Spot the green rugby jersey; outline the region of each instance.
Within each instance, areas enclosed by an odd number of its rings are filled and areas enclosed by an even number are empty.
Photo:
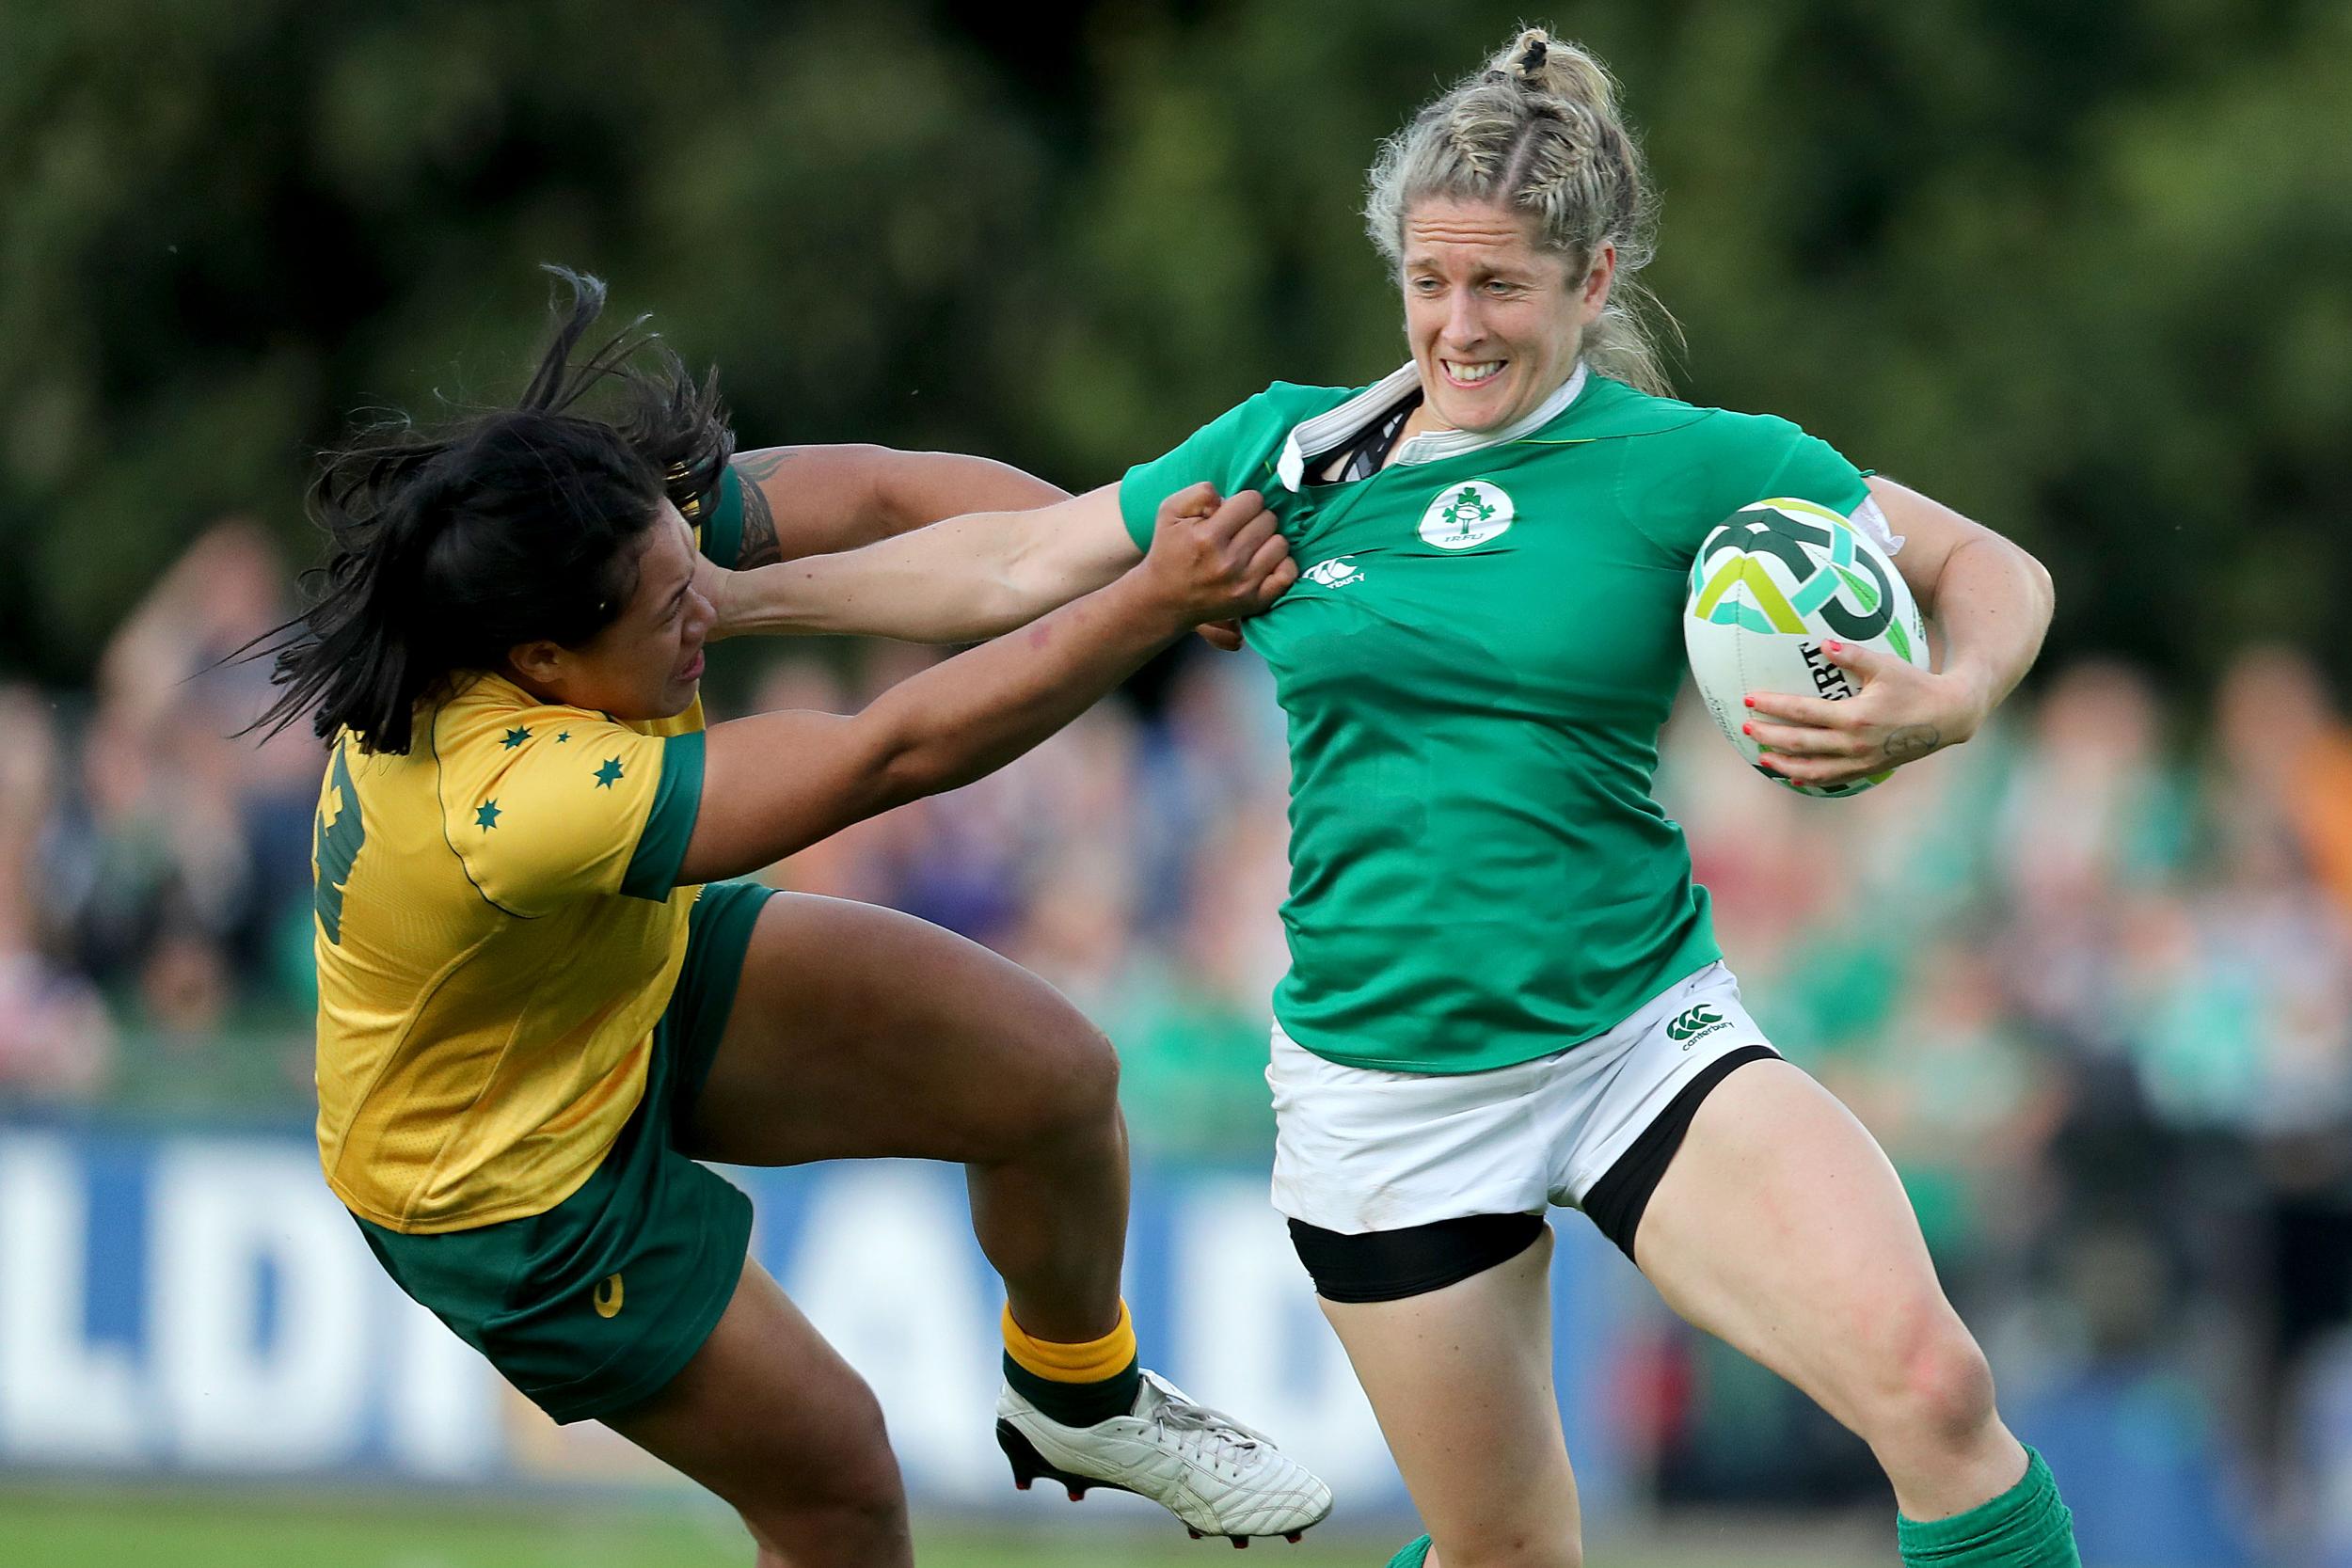
[[[1275,995],[1275,1017],[1299,1045],[1345,1066],[1458,1073],[1519,1063],[1596,1037],[1719,953],[1681,831],[1650,797],[1658,736],[1686,668],[1680,624],[1690,563],[1705,533],[1745,503],[1793,495],[1849,514],[1867,497],[1860,472],[1832,449],[1783,420],[1695,407],[1580,371],[1548,404],[1498,433],[1433,432],[1407,438],[1391,466],[1355,483],[1313,483],[1324,459],[1416,387],[1411,365],[1372,387],[1347,390],[1277,383],[1122,479],[1121,513],[1138,545],[1147,544],[1160,499],[1192,483],[1264,492],[1303,572],[1295,588],[1244,632],[1270,665],[1289,724],[1293,876],[1283,912],[1293,964]]]

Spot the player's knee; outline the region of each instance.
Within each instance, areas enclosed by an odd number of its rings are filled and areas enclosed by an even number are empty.
[[[906,1505],[903,1484],[896,1460],[885,1444],[867,1450],[858,1463],[834,1479],[830,1506],[855,1515],[870,1523],[894,1529],[905,1524]]]
[[[863,1386],[824,1413],[829,1440],[821,1460],[777,1465],[770,1469],[768,1493],[739,1505],[756,1540],[789,1560],[834,1560],[834,1555],[807,1556],[818,1541],[825,1555],[848,1551],[842,1561],[867,1560],[853,1548],[861,1542],[872,1546],[902,1539],[909,1529],[903,1484],[880,1406],[869,1389]]]
[[[890,1444],[883,1413],[871,1389],[861,1382],[843,1419],[845,1424],[838,1459],[830,1468],[832,1501],[838,1507],[879,1517],[903,1517],[905,1505],[903,1484],[895,1454]]]
[[[1909,1379],[1913,1402],[1922,1431],[1932,1439],[1951,1447],[1962,1447],[1975,1440],[1994,1418],[1994,1389],[1989,1362],[1971,1336],[1955,1322],[1946,1333],[1915,1354]]]
[[[1938,1295],[1899,1314],[1885,1343],[1883,1363],[1872,1381],[1875,1396],[1868,1415],[1876,1431],[1864,1433],[1874,1442],[1897,1441],[1908,1448],[1965,1448],[1994,1418],[1994,1389],[1990,1365],[1972,1336]]]
[[[1089,1124],[1109,1123],[1120,1117],[1119,1092],[1121,1069],[1117,1052],[1105,1035],[1089,1026],[1090,1039],[1080,1055],[1073,1094],[1079,1116]]]
[[[1079,1027],[1067,1032],[1044,1049],[1035,1115],[1038,1125],[1031,1131],[1039,1140],[1058,1136],[1089,1141],[1106,1138],[1120,1126],[1119,1090],[1120,1068],[1115,1049],[1101,1031],[1081,1021]]]
[[[902,1497],[845,1497],[831,1501],[803,1501],[792,1507],[771,1511],[741,1510],[759,1552],[758,1563],[843,1565],[910,1560],[911,1527]]]

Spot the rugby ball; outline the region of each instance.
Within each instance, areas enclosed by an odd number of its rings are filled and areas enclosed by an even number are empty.
[[[1752,715],[1743,701],[1752,692],[1798,693],[1843,701],[1857,692],[1852,677],[1822,655],[1824,640],[1861,644],[1926,669],[1930,657],[1924,623],[1909,589],[1888,557],[1870,538],[1832,509],[1801,499],[1772,499],[1744,507],[1708,533],[1692,564],[1684,628],[1689,662],[1697,689],[1719,727],[1750,766],[1791,790],[1820,798],[1843,798],[1874,787],[1893,770],[1833,787],[1798,783],[1759,766],[1760,746],[1741,729]]]

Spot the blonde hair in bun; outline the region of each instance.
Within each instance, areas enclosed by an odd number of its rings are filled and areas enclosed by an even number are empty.
[[[1621,118],[1616,83],[1596,55],[1538,27],[1523,29],[1487,66],[1422,107],[1406,128],[1383,142],[1370,174],[1365,214],[1369,235],[1393,269],[1401,264],[1404,220],[1412,206],[1429,199],[1462,199],[1507,205],[1534,218],[1540,245],[1567,259],[1572,276],[1584,277],[1604,245],[1614,245],[1617,269],[1608,306],[1586,332],[1583,356],[1596,371],[1661,395],[1669,389],[1646,320],[1652,313],[1672,322],[1637,278],[1654,252],[1655,204],[1638,147]]]

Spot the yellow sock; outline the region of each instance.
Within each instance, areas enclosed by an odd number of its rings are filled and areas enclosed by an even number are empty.
[[[1018,1325],[1008,1305],[1000,1323],[1005,1346],[1004,1368],[1008,1384],[1051,1420],[1072,1427],[1088,1427],[1131,1411],[1140,1387],[1136,1340],[1129,1310],[1122,1300],[1118,1323],[1110,1333],[1092,1341],[1072,1344],[1036,1339]]]
[[[1129,1309],[1122,1299],[1118,1323],[1110,1332],[1098,1339],[1073,1344],[1037,1339],[1019,1327],[1008,1304],[1003,1313],[1001,1326],[1006,1354],[1016,1365],[1037,1377],[1050,1382],[1069,1384],[1100,1383],[1120,1375],[1137,1360],[1137,1343]]]

